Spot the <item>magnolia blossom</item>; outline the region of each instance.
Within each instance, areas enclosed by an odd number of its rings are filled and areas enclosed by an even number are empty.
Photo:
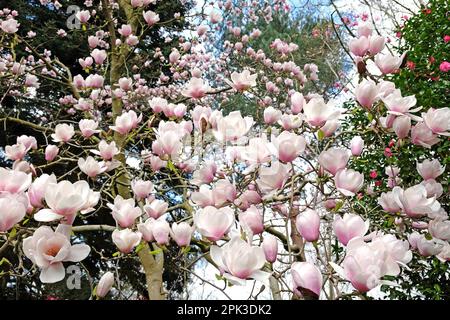
[[[355,156],[360,156],[363,150],[364,146],[364,140],[359,136],[354,136],[350,142],[350,146],[352,155]],[[340,169],[342,169],[341,167]]]
[[[362,36],[360,37],[351,39],[349,43],[349,48],[351,52],[352,53],[356,56],[362,57],[368,52],[370,43],[369,44],[369,40],[366,36]]]
[[[12,34],[17,32],[20,25],[17,20],[10,18],[12,19],[8,19],[1,21],[0,25],[0,29],[6,33],[8,33]]]
[[[446,220],[437,219],[430,221],[430,222],[428,227],[431,235],[436,238],[439,239],[446,241],[450,241],[450,221]]]
[[[212,206],[208,206],[202,209],[201,209],[194,214],[194,222],[197,229],[201,234],[207,238],[212,241],[216,241],[221,239],[230,229],[234,222],[234,212],[230,207],[226,207],[218,209]]]
[[[95,63],[99,65],[103,64],[103,63],[106,59],[107,58],[107,54],[105,50],[94,49],[91,53],[92,58],[94,59]]]
[[[45,160],[51,162],[49,161],[53,161],[55,159],[59,152],[59,148],[57,146],[48,144],[45,150]]]
[[[251,128],[254,122],[251,117],[242,117],[240,111],[233,111],[227,116],[221,118],[217,120],[217,129],[213,131],[214,135],[218,141],[223,142],[236,141],[246,135]]]
[[[358,215],[349,213],[345,213],[343,217],[336,215],[333,224],[333,229],[338,239],[343,245],[347,245],[350,240],[356,237],[360,237],[364,236],[367,232],[369,228],[369,220],[365,221]]]
[[[392,191],[396,202],[401,207],[403,212],[410,217],[415,218],[423,216],[434,211],[437,211],[440,207],[439,202],[436,201],[434,197],[432,198],[427,198],[427,191],[424,186],[419,184],[411,187],[404,190],[399,187],[394,187]]]
[[[84,24],[89,20],[91,16],[89,11],[87,10],[81,10],[83,11],[78,11],[76,14],[76,18],[83,24]]]
[[[276,109],[271,106],[270,106],[264,110],[264,122],[267,124],[273,124],[280,120],[282,113],[281,111]]]
[[[272,145],[268,141],[265,135],[261,136],[263,137],[249,139],[249,145],[241,149],[242,150],[241,155],[241,159],[246,161],[251,164],[256,164],[265,163],[271,160],[271,153]]]
[[[450,136],[450,108],[442,108],[438,109],[430,108],[426,113],[422,113],[422,117],[425,123],[428,127],[433,133],[446,136]]]
[[[306,241],[313,242],[319,240],[320,221],[320,217],[316,211],[311,209],[306,209],[305,211],[296,216],[296,226],[297,230],[300,234]]]
[[[110,160],[115,156],[120,153],[119,149],[116,146],[116,145],[115,141],[112,141],[112,142],[108,144],[105,140],[101,140],[98,146],[98,150],[89,150],[93,153],[100,156],[106,161]]]
[[[304,137],[288,131],[283,131],[282,133],[272,140],[272,144],[274,145],[277,150],[279,160],[283,162],[290,162],[296,159],[301,153],[305,151],[306,145],[306,141]]]
[[[90,247],[85,244],[79,244],[71,245],[70,240],[70,226],[64,225],[59,225],[54,232],[49,226],[42,226],[37,229],[34,234],[23,241],[23,252],[32,262],[40,268],[40,280],[44,283],[54,283],[63,280],[66,274],[63,262],[67,261],[74,262],[78,262],[83,260],[90,254]]]
[[[104,172],[108,169],[105,165],[104,162],[97,162],[92,156],[88,156],[86,159],[80,158],[78,160],[78,166],[82,172],[84,172],[87,176],[91,177],[95,177],[99,174],[103,173]]]
[[[393,124],[393,128],[399,139],[403,139],[407,137],[409,133],[411,126],[411,118],[408,116],[400,116],[395,119]]]
[[[206,85],[202,79],[197,78],[193,77],[187,84],[185,88],[182,92],[183,96],[192,98],[199,99],[205,96],[208,91],[211,89],[207,84]]]
[[[339,117],[340,111],[335,109],[331,102],[326,104],[322,97],[316,97],[311,99],[308,103],[304,105],[303,109],[304,111],[305,121],[309,124],[313,126],[321,126],[325,124],[327,120],[329,120]]]
[[[67,142],[71,140],[71,139],[75,133],[74,126],[70,125],[64,123],[62,124],[58,124],[55,128],[55,133],[50,136],[52,137],[54,142]]]
[[[370,109],[374,103],[375,102],[376,102],[379,96],[378,88],[376,83],[373,80],[369,79],[363,79],[363,81],[358,84],[355,90],[355,96],[357,101],[364,107]]]
[[[350,158],[350,154],[349,154],[348,150],[340,148],[332,148],[322,151],[318,158],[319,163],[322,167],[333,175],[335,175],[340,170],[345,168]]]
[[[294,287],[294,291],[297,295],[302,296],[306,296],[310,297],[319,298],[323,282],[322,275],[320,271],[314,264],[307,262],[294,262],[291,266],[291,271]]]
[[[28,190],[28,196],[31,206],[36,208],[40,208],[44,206],[43,203],[44,198],[47,187],[50,183],[56,184],[57,182],[56,176],[54,174],[50,175],[46,174],[42,174],[42,175],[35,179],[31,185]]]
[[[251,278],[262,281],[266,281],[271,274],[260,270],[264,266],[266,259],[262,248],[260,247],[252,246],[238,236],[234,236],[230,241],[221,247],[213,245],[210,249],[210,254],[212,259],[219,267],[225,278],[234,284],[245,285],[245,279]]]
[[[277,260],[278,248],[278,241],[276,237],[270,234],[264,235],[264,239],[261,246],[262,246],[267,261],[271,263],[273,263]]]
[[[388,109],[388,113],[396,115],[407,115],[411,116],[410,113],[415,112],[421,109],[420,107],[414,109],[410,109],[416,105],[417,101],[414,95],[409,96],[405,97],[402,97],[400,90],[395,90],[394,92],[387,96],[382,99]]]
[[[288,165],[277,162],[272,162],[271,166],[269,167],[264,166],[259,169],[259,177],[257,181],[258,186],[262,193],[270,195],[270,193],[278,189],[282,188],[288,178],[290,169]]]
[[[290,130],[295,129],[300,127],[302,123],[302,118],[300,115],[288,114],[283,114],[278,121],[279,124],[286,130]]]
[[[298,92],[294,92],[291,96],[290,98],[291,106],[291,112],[292,110],[293,114],[297,114],[301,112],[303,108],[303,105],[306,103],[304,98],[302,94]]]
[[[433,160],[426,159],[421,163],[417,162],[416,167],[418,172],[424,180],[435,179],[442,174],[445,170],[445,166],[441,166],[441,165],[437,159],[433,159]]]
[[[364,176],[360,173],[354,170],[345,168],[338,171],[334,178],[336,188],[343,194],[346,196],[353,196],[362,188],[364,181]]]
[[[256,86],[256,82],[257,74],[255,74],[251,75],[249,70],[245,70],[240,73],[234,72],[231,75],[231,83],[229,80],[225,80],[236,90],[239,91],[243,91],[247,90],[251,87],[252,87]]]
[[[88,138],[92,136],[93,134],[101,132],[99,131],[101,130],[97,130],[98,126],[98,122],[90,119],[83,119],[79,121],[79,127],[83,137]]]
[[[27,152],[28,151],[25,145],[20,143],[19,144],[15,144],[11,146],[9,145],[5,147],[5,153],[7,158],[14,161],[23,159]]]
[[[421,236],[416,239],[416,243],[417,249],[422,256],[426,257],[440,254],[443,249],[445,245],[445,242],[439,239],[434,238],[430,239],[428,239],[423,235],[419,235]]]
[[[131,110],[130,111],[122,113],[121,115],[116,118],[114,126],[110,126],[111,129],[123,135],[127,134],[128,133],[133,129],[137,127],[137,125],[141,122],[142,118],[142,114],[138,117],[135,111]]]
[[[153,183],[150,181],[138,180],[134,180],[131,182],[131,186],[136,199],[140,200],[145,198],[148,197],[153,190]]]
[[[103,274],[98,283],[95,290],[95,293],[97,297],[102,298],[106,296],[111,289],[114,284],[114,274],[109,271],[104,274]]]
[[[0,192],[19,193],[26,191],[32,182],[32,175],[25,173],[21,171],[7,169],[0,166]]]
[[[146,201],[146,205],[144,205],[143,209],[147,214],[150,217],[157,219],[161,216],[167,211],[168,207],[168,203],[162,200],[156,199],[149,203]]]
[[[259,234],[263,232],[264,231],[263,216],[259,209],[253,205],[246,210],[247,211],[241,212],[239,214],[239,221],[244,230],[250,230],[252,234]]]
[[[157,23],[160,19],[159,15],[152,11],[144,11],[143,14],[144,20],[146,21],[147,25],[151,26]]]
[[[79,181],[74,183],[64,180],[58,183],[48,183],[45,193],[45,201],[49,209],[42,209],[34,215],[35,221],[48,222],[64,218],[71,224],[77,212],[81,210],[89,200],[90,192],[89,184],[85,181]]]
[[[142,212],[140,208],[135,206],[135,201],[133,198],[125,199],[121,196],[117,195],[115,199],[113,204],[108,203],[107,206],[111,209],[111,213],[116,222],[123,228],[128,228],[133,226],[136,219],[141,216]]]
[[[411,130],[411,141],[413,144],[420,145],[424,147],[429,148],[435,144],[439,142],[439,138],[432,132],[424,122],[420,122],[415,125]]]
[[[383,74],[388,74],[396,72],[402,64],[404,57],[406,53],[399,57],[386,53],[384,54],[377,54],[375,57],[375,63],[380,70]]]
[[[20,136],[18,136],[16,140],[17,144],[23,144],[29,151],[29,149],[33,149],[36,150],[37,148],[37,142],[36,138],[32,136],[22,135]]]
[[[19,222],[25,217],[28,204],[28,200],[25,194],[13,194],[6,192],[0,192],[0,232],[4,232],[8,231],[13,228],[14,225]]]
[[[162,219],[157,219],[153,222],[151,231],[155,241],[160,245],[165,245],[169,243],[169,236],[171,231],[169,223],[164,219],[160,218]]]
[[[134,232],[130,229],[125,229],[121,230],[115,229],[112,233],[112,239],[114,243],[122,253],[128,254],[129,253],[140,243],[142,236],[143,235],[139,232]]]
[[[378,202],[382,207],[385,211],[392,213],[396,213],[401,211],[402,209],[400,205],[398,203],[396,199],[396,195],[391,191],[386,193],[383,192],[378,200]]]
[[[195,227],[191,226],[186,222],[182,222],[178,224],[179,223],[173,222],[170,234],[173,239],[174,239],[178,246],[182,247],[186,247],[189,246],[191,239],[193,231],[194,233]]]

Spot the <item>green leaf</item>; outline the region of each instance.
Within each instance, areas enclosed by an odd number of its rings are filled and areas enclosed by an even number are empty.
[[[318,137],[319,141],[323,140],[325,136],[324,132],[320,129],[319,129],[318,133]]]

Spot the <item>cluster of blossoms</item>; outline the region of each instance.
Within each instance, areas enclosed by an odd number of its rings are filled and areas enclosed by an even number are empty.
[[[304,83],[318,80],[318,68],[314,63],[301,67],[286,58],[299,46],[277,39],[271,43],[274,57],[251,47],[251,40],[260,36],[258,29],[244,35],[238,27],[230,27],[228,31],[235,39],[224,43],[224,50],[232,55],[244,54],[255,60],[256,68],[244,66],[225,75],[226,58],[215,58],[201,50],[210,28],[201,24],[196,30],[197,41],[184,39],[166,57],[157,49],[152,57],[170,65],[172,76],[161,74],[155,87],[150,86],[134,65],[131,73],[110,83],[104,76],[110,57],[108,53],[112,45],[131,52],[140,42],[135,25],[118,23],[114,44],[110,34],[101,30],[88,37],[90,56],[78,59],[82,68],[90,72],[88,76],[74,75],[71,84],[75,93],[59,100],[69,113],[81,117],[76,129],[70,120],[51,127],[53,144],[45,145],[45,160],[49,163],[64,161],[73,144],[86,151],[75,159],[82,180],[74,182],[44,173],[39,174],[27,159],[27,153],[39,150],[36,138],[24,135],[17,137],[16,143],[5,147],[6,158],[14,162],[11,169],[0,168],[0,232],[5,233],[22,223],[27,214],[39,223],[57,222],[57,229],[41,225],[23,240],[23,252],[41,271],[40,281],[50,283],[62,280],[65,274],[62,262],[79,262],[91,252],[87,244],[70,244],[70,232],[76,225],[78,215],[93,214],[102,201],[115,222],[110,238],[122,256],[138,253],[147,242],[162,250],[175,243],[184,253],[189,246],[197,246],[206,252],[224,279],[233,284],[244,284],[251,279],[267,283],[271,276],[281,277],[290,270],[290,291],[299,296],[321,297],[325,281],[341,291],[334,277],[347,281],[362,294],[382,284],[395,284],[382,278],[386,276],[398,276],[412,259],[414,249],[423,257],[436,256],[443,261],[450,260],[450,225],[447,214],[438,199],[443,195],[443,187],[436,179],[446,170],[436,159],[417,162],[417,170],[424,181],[412,186],[402,186],[399,167],[385,167],[391,191],[381,194],[377,200],[383,210],[394,215],[401,234],[371,229],[369,218],[358,215],[351,205],[364,189],[367,179],[364,174],[352,168],[350,160],[361,156],[365,147],[363,139],[355,134],[347,147],[333,144],[345,115],[335,102],[315,93],[302,94]],[[404,97],[392,82],[377,79],[368,74],[355,89],[355,100],[368,112],[386,110],[373,124],[389,135],[394,134],[403,141],[427,148],[439,143],[450,131],[450,108],[430,109],[419,116],[415,96]],[[372,58],[382,75],[394,73],[400,68],[403,58],[383,52],[385,38],[374,34],[368,22],[358,25],[358,37],[350,40],[349,47],[360,70]],[[242,115],[240,111],[224,112],[219,105],[237,94],[253,99],[263,108],[261,120]],[[0,59],[0,72],[23,75],[26,87],[38,88],[37,81],[28,72],[32,67],[46,64],[31,57],[27,65],[17,65],[11,55]],[[2,10],[1,30],[12,35],[18,31],[17,13]],[[213,26],[225,17],[216,12],[237,10],[227,0],[210,12],[209,21]],[[97,297],[104,297],[114,283],[114,276],[107,272],[96,288]],[[149,28],[159,25],[159,14],[145,9],[139,16]],[[344,252],[336,258],[322,251],[337,239]],[[77,13],[78,21],[89,26],[94,10],[84,10]],[[140,12],[153,1],[130,1],[134,12]],[[130,148],[138,145],[141,138],[144,149],[137,157]],[[138,171],[127,162],[127,158],[138,161]],[[209,66],[221,76],[207,77]],[[277,1],[278,10],[287,9],[285,1]],[[106,185],[96,189],[90,188],[98,180]],[[270,20],[270,10],[265,10],[264,18]],[[269,77],[258,71],[258,67],[267,71]],[[282,270],[278,263],[289,266],[288,270]],[[174,212],[183,214],[180,219],[174,217]],[[49,64],[52,53],[45,53]]]

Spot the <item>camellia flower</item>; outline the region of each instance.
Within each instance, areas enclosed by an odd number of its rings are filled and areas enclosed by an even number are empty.
[[[90,247],[85,244],[79,244],[71,245],[70,240],[70,226],[64,225],[59,225],[54,232],[49,226],[41,226],[34,232],[33,236],[24,239],[23,244],[23,252],[32,262],[40,268],[40,280],[44,283],[54,283],[63,280],[66,274],[63,262],[67,261],[74,262],[79,262],[86,258],[90,252]]]
[[[182,222],[178,224],[179,223],[173,222],[170,234],[173,239],[174,239],[178,246],[182,247],[186,247],[189,246],[191,239],[193,231],[194,233],[195,227],[191,226],[186,222]]]
[[[291,266],[291,271],[294,287],[294,293],[300,296],[313,297],[317,299],[319,298],[323,282],[322,275],[320,271],[314,264],[307,262],[294,262]]]
[[[345,168],[349,160],[350,156],[348,150],[340,148],[331,148],[321,152],[318,159],[320,165],[327,171],[334,175],[340,170]]]
[[[364,147],[364,143],[363,139],[359,136],[354,136],[351,141],[350,144],[351,152],[353,156],[360,156],[362,152]],[[342,169],[341,167],[340,169]]]
[[[115,229],[112,233],[112,239],[114,243],[122,253],[128,254],[129,253],[141,242],[142,234],[139,232],[134,232],[130,229],[127,228],[122,230]]]
[[[233,111],[228,115],[217,120],[217,129],[213,131],[213,133],[217,140],[221,142],[236,141],[246,135],[252,126],[254,121],[251,117],[242,117],[240,111]]]
[[[330,102],[327,104],[325,103],[322,97],[316,97],[311,99],[308,103],[304,105],[303,110],[304,111],[305,121],[309,124],[313,126],[321,126],[325,124],[327,120],[333,119],[338,117],[340,113],[338,109],[337,111]]]
[[[111,213],[113,217],[120,227],[124,228],[128,228],[133,226],[137,217],[141,216],[142,212],[140,208],[135,206],[135,201],[133,198],[125,199],[121,196],[117,195],[114,200],[114,204],[107,203],[107,206],[111,209]]]
[[[277,155],[280,161],[287,163],[292,161],[296,159],[301,153],[305,151],[306,145],[306,141],[303,136],[300,136],[294,133],[288,131],[284,131],[275,138],[272,138],[272,143],[276,149],[278,153]]]
[[[68,222],[71,223],[75,217],[76,213],[82,209],[87,201],[89,200],[90,192],[89,184],[85,181],[80,181],[73,183],[66,180],[57,183],[48,183],[45,193],[45,201],[49,209],[42,209],[34,215],[35,221],[48,222],[60,219],[65,217]]]
[[[20,193],[26,191],[32,182],[32,174],[27,174],[21,171],[7,169],[0,166],[0,192],[4,191],[11,193]]]
[[[415,218],[423,216],[434,211],[437,211],[440,207],[439,203],[434,198],[427,198],[427,191],[424,186],[419,184],[411,187],[405,190],[399,187],[394,187],[392,191],[394,196],[397,203],[402,209],[402,211],[410,217]]]
[[[64,123],[62,124],[58,124],[55,128],[55,133],[50,136],[52,137],[54,142],[67,142],[71,140],[71,139],[75,133],[74,126],[70,125]]]
[[[338,239],[343,245],[347,245],[350,240],[356,237],[360,237],[364,236],[367,232],[369,228],[369,221],[364,221],[359,215],[349,213],[345,213],[343,217],[336,215],[333,224],[333,229]]]
[[[313,242],[319,240],[320,221],[320,217],[315,210],[310,209],[306,209],[305,211],[296,216],[296,226],[297,230],[300,234],[306,241]]]
[[[231,82],[228,80],[224,80],[228,83],[236,90],[239,91],[244,91],[252,87],[256,86],[256,82],[257,74],[255,74],[251,75],[249,70],[245,70],[240,73],[234,72],[231,75]]]
[[[109,271],[104,274],[103,274],[98,283],[95,290],[95,293],[97,297],[102,298],[106,296],[113,286],[114,284],[114,274]]]
[[[246,210],[247,211],[241,212],[239,214],[239,221],[244,230],[250,230],[252,234],[259,234],[263,232],[264,231],[263,216],[259,209],[253,205]]]
[[[417,162],[416,167],[418,172],[424,180],[435,179],[441,175],[445,170],[445,166],[441,166],[439,162],[440,161],[436,159],[430,160],[426,159],[421,163]]]
[[[206,85],[202,79],[197,78],[193,77],[187,84],[184,90],[181,92],[183,96],[192,98],[199,99],[205,96],[208,91],[211,89],[207,84]]]
[[[221,247],[213,245],[210,249],[210,254],[212,259],[219,267],[225,278],[234,284],[245,285],[245,280],[250,278],[261,281],[265,281],[270,277],[270,273],[264,272],[260,270],[264,265],[266,260],[262,247],[252,246],[238,236],[234,236],[230,241]]]
[[[105,165],[104,162],[97,162],[92,156],[88,156],[86,159],[82,158],[78,158],[78,166],[82,172],[83,172],[88,176],[92,178],[104,172],[108,169]]]
[[[345,168],[338,171],[334,178],[336,188],[343,194],[346,196],[353,196],[362,188],[364,181],[364,176],[360,173],[354,170]]]
[[[0,192],[0,232],[4,232],[8,231],[13,228],[13,226],[19,222],[25,217],[27,209],[28,204],[28,200],[25,194],[21,193],[14,194],[6,192]]]
[[[167,211],[168,207],[168,203],[162,200],[156,199],[146,204],[143,208],[147,215],[152,218],[157,219],[161,216]]]
[[[277,260],[278,248],[278,241],[276,237],[270,234],[264,235],[264,239],[261,246],[262,246],[267,261],[271,263],[273,263]]]
[[[433,133],[446,136],[450,136],[450,108],[442,108],[438,109],[430,108],[426,113],[422,113],[422,117],[424,121],[427,126]]]
[[[230,207],[226,207],[218,209],[211,206],[207,206],[194,214],[194,222],[197,229],[201,234],[207,238],[212,241],[216,241],[221,239],[230,229],[234,222],[234,212]]]

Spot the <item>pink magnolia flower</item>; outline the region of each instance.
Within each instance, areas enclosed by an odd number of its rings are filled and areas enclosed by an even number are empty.
[[[110,130],[111,129],[123,135],[124,135],[128,134],[131,130],[136,128],[138,124],[142,121],[142,114],[138,117],[135,111],[131,110],[123,113],[115,119],[115,126],[110,126]]]
[[[83,119],[79,121],[79,127],[83,137],[88,138],[92,136],[93,134],[101,132],[99,131],[101,130],[97,130],[98,126],[98,122],[90,119]]]
[[[217,120],[217,129],[213,131],[213,133],[217,140],[221,142],[236,141],[246,135],[251,128],[254,122],[251,117],[242,117],[240,111],[232,111],[230,114]]]
[[[408,116],[400,116],[395,119],[393,124],[393,128],[399,139],[403,139],[407,137],[411,128],[411,118]]]
[[[36,150],[37,148],[37,142],[36,138],[32,136],[22,135],[17,137],[16,142],[18,144],[23,144],[29,151],[29,149],[33,149]]]
[[[120,34],[124,37],[127,37],[131,35],[132,33],[132,29],[131,25],[126,24],[122,24],[122,26],[117,30],[119,34]]]
[[[156,220],[150,217],[143,223],[139,223],[137,226],[138,231],[142,234],[142,238],[146,241],[148,242],[152,242],[155,240],[153,234],[153,225]]]
[[[287,114],[283,114],[278,121],[279,124],[286,130],[291,130],[297,128],[299,128],[302,124],[302,117],[299,115]]]
[[[7,169],[0,166],[0,192],[19,193],[26,191],[32,182],[32,177],[31,173],[27,174],[21,171]]]
[[[427,198],[427,191],[424,186],[419,184],[411,187],[404,190],[399,187],[394,187],[392,191],[394,196],[397,203],[402,209],[403,212],[410,217],[415,218],[420,217],[432,212],[439,210],[440,206],[433,196],[433,198]]]
[[[0,232],[6,232],[13,228],[15,224],[19,223],[24,217],[25,217],[28,205],[28,200],[25,194],[21,193],[14,194],[7,192],[0,192]]]
[[[104,162],[97,162],[92,156],[88,156],[86,159],[82,158],[78,158],[78,166],[82,172],[83,172],[88,176],[92,178],[95,177],[100,174],[105,172],[108,169]]]
[[[14,161],[23,159],[26,154],[28,150],[24,144],[18,143],[20,144],[8,145],[5,148],[6,159],[7,158]]]
[[[320,217],[316,211],[311,209],[306,209],[305,211],[296,216],[296,226],[297,230],[300,234],[306,241],[313,242],[319,240],[320,221]]]
[[[416,145],[420,145],[427,148],[431,148],[432,146],[440,141],[437,135],[434,134],[428,127],[424,122],[418,122],[411,130],[411,142]]]
[[[45,160],[51,162],[49,161],[53,161],[55,159],[59,152],[59,148],[57,146],[53,145],[47,145],[46,149],[45,150]]]
[[[279,160],[286,163],[295,160],[299,155],[305,151],[306,145],[306,141],[304,137],[288,131],[284,131],[277,137],[272,139],[272,143],[276,149],[278,154],[277,155]]]
[[[178,246],[182,247],[186,247],[190,245],[192,234],[195,229],[194,227],[189,225],[189,223],[185,222],[178,223],[174,222],[172,226],[170,234],[173,239],[174,239]]]
[[[382,99],[388,109],[388,113],[400,116],[403,115],[409,115],[411,118],[411,112],[419,111],[422,108],[420,107],[414,109],[410,109],[416,105],[417,101],[414,95],[403,97],[402,98],[400,90],[395,90],[394,92],[387,96]],[[417,116],[414,118],[418,120]]]
[[[109,271],[104,274],[103,274],[98,283],[96,287],[95,293],[97,297],[102,298],[106,296],[113,286],[114,284],[114,274]]]
[[[93,153],[100,156],[106,161],[110,160],[116,155],[120,153],[119,149],[116,146],[116,145],[115,141],[112,141],[109,145],[105,140],[101,140],[98,146],[99,150],[93,150],[95,149],[89,150]]]
[[[269,167],[264,166],[259,169],[259,177],[256,181],[261,192],[267,196],[274,191],[282,188],[289,177],[289,173],[290,169],[288,165],[280,162],[272,162],[271,166]]]
[[[133,226],[137,217],[141,216],[142,212],[140,208],[135,206],[135,200],[131,198],[129,199],[125,199],[121,196],[117,195],[114,200],[114,204],[108,203],[107,206],[111,209],[111,213],[113,217],[120,227],[125,228],[129,228]]]
[[[340,148],[331,148],[321,152],[318,159],[320,165],[327,171],[334,175],[340,170],[346,167],[350,157],[348,150]]]
[[[368,51],[369,51],[371,55],[375,55],[381,52],[383,49],[385,45],[385,41],[384,37],[376,35],[374,35],[369,37],[369,47]]]
[[[313,126],[321,126],[325,124],[329,120],[337,118],[341,112],[334,108],[330,101],[327,105],[324,101],[322,97],[316,97],[311,99],[308,103],[304,105],[303,109],[305,118],[305,121],[309,124]]]
[[[1,21],[0,28],[3,32],[12,34],[17,32],[20,25],[17,21],[17,20],[11,18],[6,20]]]
[[[131,186],[134,194],[137,200],[140,200],[148,197],[153,190],[153,183],[150,181],[138,180],[134,180],[131,182]]]
[[[276,237],[270,234],[267,234],[264,238],[264,239],[261,246],[262,246],[267,261],[271,263],[273,263],[277,260],[278,248],[278,241]]]
[[[445,242],[439,239],[433,238],[429,240],[423,235],[421,235],[416,241],[416,245],[419,252],[422,256],[426,257],[440,254],[443,249],[444,249],[445,243]]]
[[[314,297],[314,298],[318,299],[320,295],[321,290],[323,281],[321,272],[314,264],[307,262],[294,262],[291,266],[291,271],[294,287],[294,291],[297,295],[302,296]]]
[[[397,71],[401,65],[406,53],[403,53],[403,55],[399,57],[387,53],[385,54],[377,54],[375,57],[375,63],[380,70],[383,74],[388,74],[393,73]]]
[[[204,166],[195,171],[192,178],[192,183],[198,185],[210,183],[214,180],[215,175],[217,171],[217,167],[216,163],[211,161],[212,162],[206,162]]]
[[[368,109],[371,109],[372,105],[378,100],[379,94],[379,90],[377,85],[373,80],[369,79],[363,79],[363,81],[358,84],[355,90],[355,96],[357,101],[364,107]]]
[[[367,22],[361,22],[363,23],[359,23],[358,26],[357,31],[358,37],[369,37],[372,35],[373,29],[372,24]]]
[[[345,196],[353,196],[362,188],[364,181],[364,176],[360,173],[354,170],[345,168],[340,170],[336,174],[334,178],[336,188]]]
[[[167,107],[168,103],[168,102],[166,99],[158,97],[153,97],[152,99],[148,101],[150,106],[155,113],[158,113],[162,111]]]
[[[364,147],[364,143],[363,139],[359,136],[354,136],[351,141],[350,144],[351,152],[353,156],[360,156],[362,152]],[[342,169],[341,167],[340,169]]]
[[[127,228],[122,230],[115,229],[112,233],[112,239],[114,243],[122,253],[128,254],[129,253],[140,243],[142,238],[142,234],[139,232],[134,232],[130,229]]]
[[[248,89],[257,85],[256,81],[257,75],[258,74],[252,74],[251,75],[249,70],[245,70],[240,73],[234,72],[231,75],[231,81],[227,80],[225,80],[231,87],[238,91],[243,91],[248,90]]]
[[[90,54],[91,56],[94,60],[97,65],[102,65],[105,60],[106,60],[107,56],[107,54],[105,50],[94,49]]]
[[[90,196],[90,191],[89,184],[85,181],[79,181],[74,183],[64,180],[58,183],[48,183],[45,193],[45,201],[49,209],[42,209],[33,216],[36,221],[47,222],[65,218],[70,225],[77,213],[79,211],[84,207]]]
[[[340,126],[340,124],[338,120],[336,119],[332,119],[330,120],[329,120],[322,126],[320,130],[322,131],[325,137],[329,137],[335,133],[336,131]]]
[[[425,181],[422,181],[420,184],[424,186],[426,189],[427,193],[427,197],[429,198],[433,197],[437,199],[438,198],[443,194],[443,189],[442,185],[435,180],[433,179],[429,179]]]
[[[449,241],[450,239],[450,221],[446,220],[439,219],[435,219],[435,220],[430,221],[428,227],[430,234],[434,237],[445,241]]]
[[[70,125],[64,123],[62,124],[58,124],[55,128],[55,133],[50,135],[52,138],[54,142],[69,142],[75,133],[74,126]]]
[[[280,120],[282,113],[281,111],[276,109],[271,106],[270,106],[264,110],[264,122],[267,124],[273,124]]]
[[[291,96],[290,98],[291,106],[291,110],[293,114],[297,114],[301,112],[303,108],[303,105],[306,103],[304,98],[302,94],[298,92],[294,92]]]
[[[370,224],[369,220],[365,221],[358,215],[349,213],[345,213],[343,217],[336,215],[333,224],[333,229],[339,241],[345,246],[352,239],[356,237],[363,237],[367,232]]]
[[[167,211],[168,207],[168,203],[162,200],[156,199],[152,201],[149,203],[146,199],[146,205],[144,205],[143,209],[147,214],[150,217],[157,219],[160,217]]]
[[[104,77],[100,75],[96,74],[92,74],[88,76],[85,81],[85,86],[88,88],[102,88],[104,84]]]
[[[160,19],[159,15],[152,11],[144,11],[143,14],[144,20],[146,21],[147,25],[151,26],[155,24],[160,21]]]
[[[264,231],[263,216],[259,209],[256,206],[252,205],[246,211],[242,212],[239,213],[239,221],[241,225],[245,231],[249,231],[253,234],[259,234],[263,232]]]
[[[199,99],[205,96],[211,88],[205,83],[204,83],[203,79],[193,77],[187,84],[184,90],[181,92],[183,96],[192,98],[197,99]]]
[[[435,134],[447,136],[450,136],[450,108],[442,108],[438,109],[430,108],[426,113],[422,113],[422,117],[424,122],[431,131]]]
[[[212,241],[216,241],[221,239],[230,229],[234,222],[234,212],[230,207],[226,207],[218,209],[212,206],[208,206],[202,209],[201,209],[194,214],[194,222],[197,229],[200,233],[207,238]]]
[[[437,159],[433,159],[433,160],[426,159],[421,163],[417,162],[416,167],[418,172],[424,180],[435,179],[441,175],[445,170],[445,166],[441,166],[441,165]]]
[[[43,201],[47,187],[51,183],[57,183],[56,177],[54,174],[50,175],[46,174],[42,174],[42,175],[35,179],[31,185],[28,190],[28,196],[31,206],[36,208],[40,208],[44,206],[42,201]]]
[[[254,138],[250,139],[248,146],[241,148],[241,159],[246,161],[249,164],[257,164],[269,162],[271,160],[271,156],[272,146],[267,139],[265,135],[260,136],[262,137]]]
[[[91,16],[89,11],[87,10],[81,10],[83,11],[78,11],[76,14],[76,18],[83,24],[87,23]]]
[[[158,138],[152,144],[152,152],[160,156],[165,156],[163,155],[169,156],[173,159],[177,159],[178,156],[183,146],[180,140],[179,132],[171,131],[165,131],[158,134]]]
[[[154,239],[158,244],[159,245],[165,245],[169,243],[169,236],[171,231],[169,223],[164,219],[160,218],[162,219],[157,219],[153,221],[152,228],[152,232]]]
[[[349,45],[350,52],[352,53],[356,56],[362,57],[368,52],[370,43],[369,44],[369,40],[366,36],[362,36],[358,38],[354,38],[350,40]]]
[[[225,278],[234,284],[241,285],[245,285],[245,279],[252,278],[256,280],[263,281],[267,280],[271,274],[260,270],[264,265],[266,260],[262,247],[252,246],[238,236],[234,236],[230,241],[221,247],[213,245],[210,249],[210,254],[212,259],[219,267]]]
[[[64,225],[59,225],[54,232],[49,226],[42,226],[37,229],[34,234],[23,241],[23,252],[32,262],[40,268],[40,280],[44,283],[54,283],[63,280],[66,274],[63,262],[67,261],[74,262],[78,262],[83,260],[90,254],[90,247],[85,244],[79,244],[71,245],[70,240],[70,226]]]
[[[401,206],[397,203],[395,194],[392,191],[384,193],[384,191],[378,199],[378,203],[382,206],[383,210],[384,210],[391,213],[396,213],[401,211],[402,210]]]

